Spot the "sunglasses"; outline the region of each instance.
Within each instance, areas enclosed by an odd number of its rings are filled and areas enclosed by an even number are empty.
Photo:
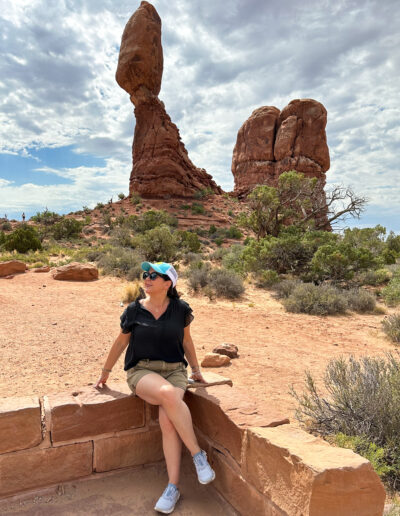
[[[161,275],[156,272],[151,272],[144,271],[142,275],[143,280],[147,280],[145,279],[150,278],[151,281],[154,281],[157,277],[161,277]]]

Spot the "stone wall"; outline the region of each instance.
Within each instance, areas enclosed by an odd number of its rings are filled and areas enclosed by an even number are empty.
[[[217,475],[213,485],[232,506],[243,515],[377,516],[382,514],[385,497],[383,486],[368,461],[350,451],[331,447],[327,443],[292,426],[284,415],[266,411],[262,413],[237,389],[226,386],[218,386],[208,390],[201,388],[187,392],[186,397],[201,446],[206,450]],[[76,392],[37,397],[11,398],[0,400],[0,497],[5,497],[107,471],[156,462],[163,459],[161,435],[157,419],[157,410],[131,394],[126,384],[115,384],[101,391],[88,387]]]

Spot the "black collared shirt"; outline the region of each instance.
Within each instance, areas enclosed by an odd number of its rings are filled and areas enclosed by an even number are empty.
[[[121,331],[126,334],[131,333],[129,345],[126,352],[124,370],[131,369],[140,359],[161,360],[168,362],[184,362],[187,367],[187,362],[184,357],[183,339],[184,335],[184,328],[191,323],[194,318],[191,307],[184,300],[171,298],[168,307],[159,319],[155,319],[151,312],[143,307],[138,300],[128,305],[121,317]]]

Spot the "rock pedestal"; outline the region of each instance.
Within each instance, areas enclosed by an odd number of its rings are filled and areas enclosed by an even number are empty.
[[[208,189],[216,193],[223,193],[221,189],[204,169],[199,169],[192,163],[180,138],[179,131],[166,112],[164,105],[157,97],[160,90],[163,68],[163,53],[161,41],[161,20],[155,8],[147,2],[142,1],[140,6],[129,20],[123,33],[116,77],[118,84],[130,94],[130,98],[135,107],[136,124],[132,150],[133,162],[129,188],[130,194],[136,192],[145,197],[192,197],[197,190]]]

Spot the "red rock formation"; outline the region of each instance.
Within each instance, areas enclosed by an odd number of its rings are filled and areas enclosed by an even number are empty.
[[[163,67],[163,52],[161,42],[161,21],[155,8],[147,2],[142,1],[140,6],[127,23],[122,38],[116,78],[118,84],[130,94],[130,98],[135,107],[136,124],[132,150],[133,166],[130,178],[129,193],[138,192],[141,196],[156,197],[164,197],[175,196],[190,197],[200,189],[210,188],[216,193],[223,193],[221,189],[204,169],[199,169],[192,163],[180,138],[179,131],[166,112],[164,105],[157,97],[160,90]]]
[[[325,184],[325,173],[329,168],[330,164],[325,129],[327,118],[327,112],[323,105],[312,99],[292,100],[280,113],[277,108],[269,106],[261,107],[254,111],[250,117],[239,130],[235,147],[233,152],[232,167],[235,183],[235,194],[242,198],[258,184],[275,185],[278,177],[282,172],[293,170],[301,172],[308,177],[316,177],[321,179],[321,189]]]

